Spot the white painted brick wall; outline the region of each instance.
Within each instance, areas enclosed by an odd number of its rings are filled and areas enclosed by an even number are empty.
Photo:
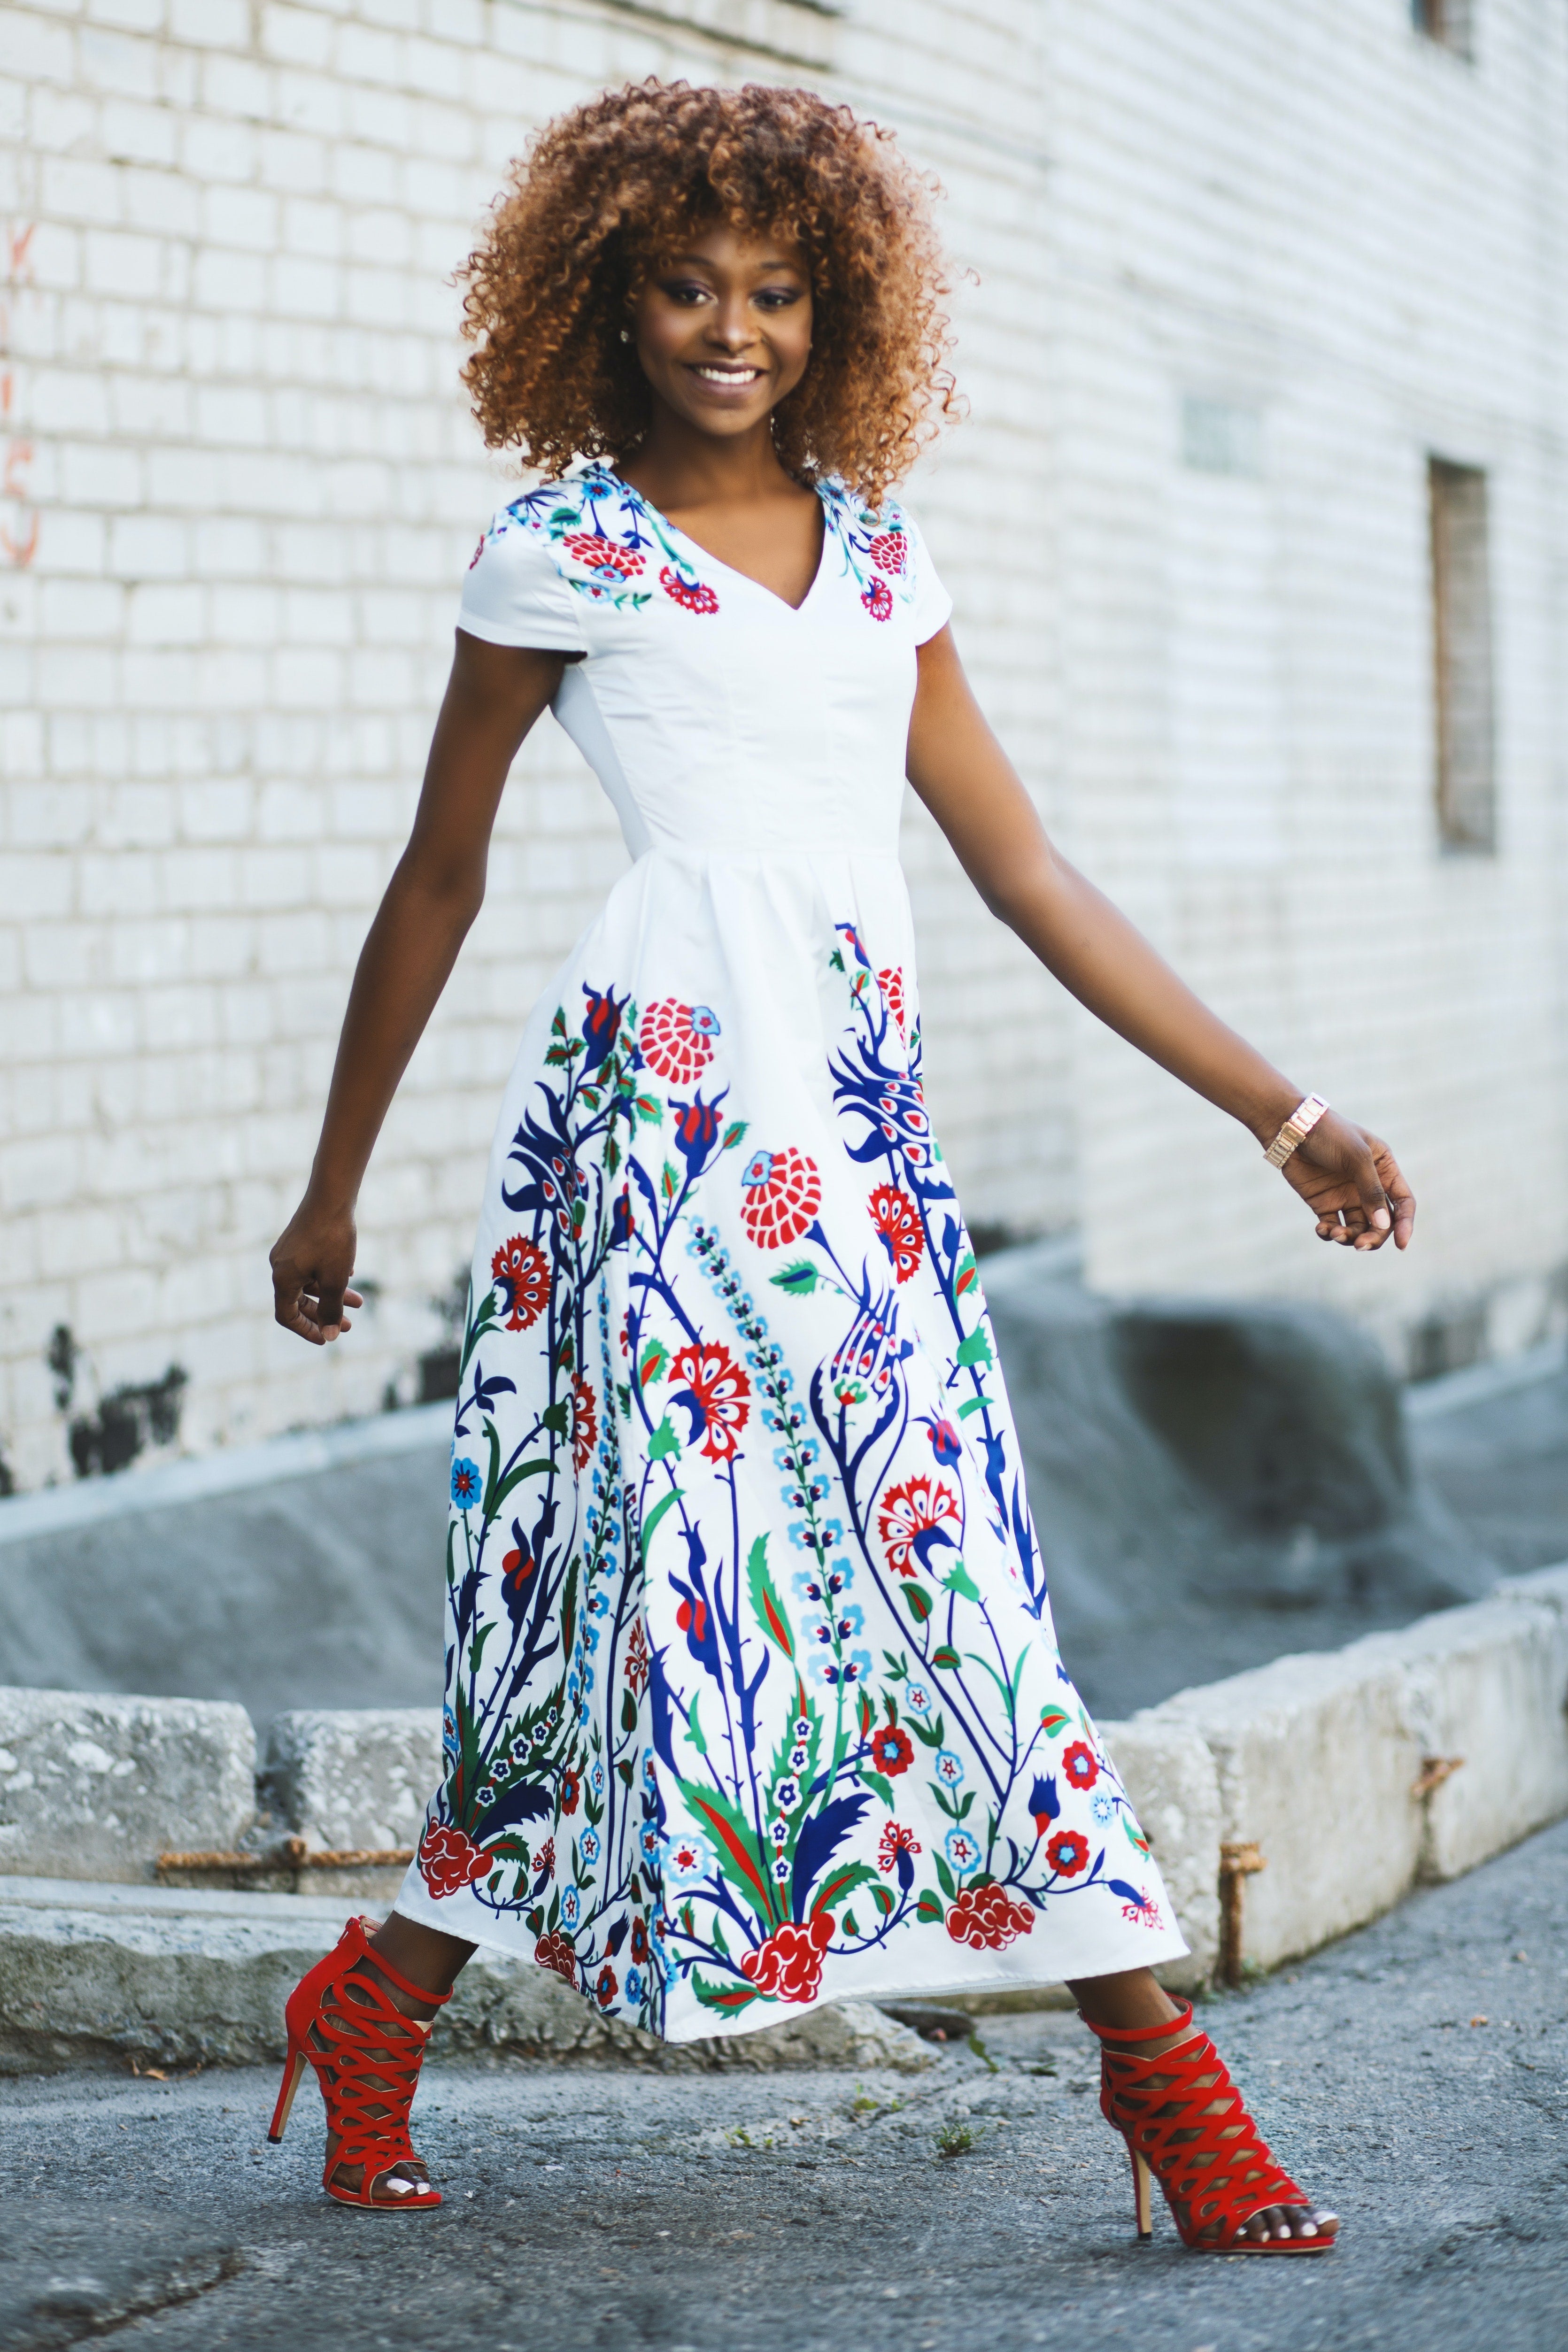
[[[1425,1196],[1421,1256],[1394,1269],[1321,1253],[1241,1136],[1083,1024],[980,908],[919,811],[908,826],[936,1112],[973,1216],[1036,1230],[1081,1220],[1095,1278],[1124,1287],[1273,1288],[1355,1304],[1392,1334],[1443,1297],[1506,1291],[1521,1332],[1564,1234],[1563,348],[1548,280],[1563,265],[1565,31],[1544,0],[1489,0],[1470,68],[1415,37],[1403,0],[1330,0],[1283,23],[1269,1],[852,0],[841,16],[786,0],[6,0],[0,53],[0,971],[5,1044],[0,1076],[0,1441],[21,1485],[69,1474],[44,1348],[65,1322],[86,1352],[76,1397],[187,1369],[183,1442],[196,1448],[374,1407],[437,1333],[429,1302],[466,1257],[492,1116],[525,1011],[623,865],[614,822],[563,738],[546,725],[521,757],[499,824],[488,904],[389,1122],[363,1200],[362,1265],[379,1288],[352,1342],[321,1360],[271,1327],[264,1255],[304,1180],[352,962],[407,824],[445,669],[462,563],[505,478],[464,415],[450,274],[527,128],[596,87],[648,73],[814,81],[889,120],[949,190],[970,417],[916,491],[986,708],[1061,835],[1216,1000],[1293,1071],[1394,1134]],[[1428,449],[1491,468],[1502,852],[1493,862],[1441,859],[1432,814],[1424,467]],[[1182,467],[1184,396],[1257,408],[1262,462],[1254,479]]]

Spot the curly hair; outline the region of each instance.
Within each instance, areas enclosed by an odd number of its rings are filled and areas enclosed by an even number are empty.
[[[783,465],[801,479],[837,475],[875,509],[955,409],[944,268],[930,210],[931,184],[898,152],[890,132],[808,91],[752,85],[732,90],[650,80],[601,95],[547,123],[518,164],[464,270],[464,333],[477,347],[462,370],[488,446],[518,448],[531,467],[556,472],[577,457],[616,459],[637,446],[651,422],[651,395],[636,353],[620,332],[650,273],[692,230],[716,223],[786,238],[804,253],[814,300],[813,353],[804,379],[773,413],[774,441]]]

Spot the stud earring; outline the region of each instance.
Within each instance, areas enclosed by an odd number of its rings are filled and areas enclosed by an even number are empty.
[[[629,330],[624,327],[620,331],[620,341],[624,343],[628,343],[633,340]]]

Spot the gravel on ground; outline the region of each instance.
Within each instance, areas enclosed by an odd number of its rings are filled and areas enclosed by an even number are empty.
[[[1126,2160],[1098,2115],[1092,2048],[1075,2018],[1058,2011],[991,2018],[926,2075],[700,2076],[510,2062],[431,2069],[416,2112],[416,2135],[448,2199],[437,2214],[402,2219],[343,2211],[320,2195],[321,2113],[306,2086],[282,2147],[265,2143],[272,2076],[244,2069],[168,2081],[67,2074],[0,2084],[0,2348],[47,2352],[110,2329],[124,2352],[993,2352],[1041,2344],[1084,2352],[1548,2352],[1568,2343],[1568,1822],[1310,1959],[1202,2010],[1281,2159],[1344,2219],[1343,2242],[1327,2259],[1218,2259],[1185,2253],[1162,2211],[1152,2246],[1135,2242]]]

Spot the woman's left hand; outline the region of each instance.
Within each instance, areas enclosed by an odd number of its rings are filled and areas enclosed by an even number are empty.
[[[1415,1202],[1390,1150],[1377,1136],[1329,1110],[1285,1163],[1281,1173],[1316,1214],[1318,1238],[1365,1251],[1380,1249],[1391,1237],[1401,1251],[1408,1245],[1414,1227]]]

